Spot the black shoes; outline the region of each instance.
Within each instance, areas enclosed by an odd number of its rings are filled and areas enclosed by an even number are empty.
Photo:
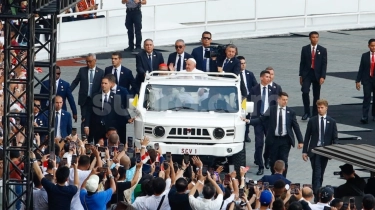
[[[245,142],[251,142],[251,141],[250,137],[246,136],[245,138]]]
[[[270,164],[269,166],[270,162],[269,159],[266,159],[265,162],[265,168],[268,169],[270,168]]]
[[[306,113],[302,116],[302,120],[307,120],[310,116],[310,114]]]
[[[259,169],[257,173],[255,174],[258,175],[263,175],[264,173],[264,169]]]
[[[134,47],[129,47],[125,49],[124,50],[124,51],[131,52],[134,50]]]
[[[362,117],[360,121],[362,124],[368,124],[368,118],[366,117]],[[374,119],[373,120],[374,122]]]

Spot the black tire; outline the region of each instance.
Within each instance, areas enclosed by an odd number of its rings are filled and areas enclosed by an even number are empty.
[[[245,143],[243,143],[243,149],[238,153],[232,156],[232,164],[233,164],[235,169],[237,173],[237,177],[241,176],[240,175],[240,166],[242,166],[246,167],[246,154]]]

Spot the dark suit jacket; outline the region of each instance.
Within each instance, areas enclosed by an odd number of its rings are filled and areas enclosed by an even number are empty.
[[[70,113],[64,110],[61,111],[60,121],[59,128],[60,126],[61,137],[64,138],[71,134],[72,130],[72,117]],[[48,121],[47,117],[48,115],[48,111],[45,111],[46,115],[43,115],[43,113],[41,117],[43,122],[46,128],[48,125]],[[57,132],[56,126],[55,128],[55,132]],[[54,121],[54,118],[53,119]]]
[[[327,52],[326,48],[322,47],[321,45],[317,45],[317,47],[315,55],[315,64],[314,62],[315,67],[314,72],[317,80],[318,82],[320,78],[324,78],[325,80],[327,68]],[[300,63],[299,74],[302,78],[302,79],[306,78],[311,70],[311,49],[312,51],[310,43],[309,45],[303,47],[301,53],[301,58]]]
[[[243,70],[245,71],[246,83],[249,93],[248,98],[248,100],[251,100],[250,93],[251,89],[256,85],[258,84],[256,79],[254,75],[251,71],[247,70]],[[242,72],[241,73],[242,75]]]
[[[114,127],[118,130],[122,129],[126,129],[126,124],[130,118],[129,114],[126,109],[122,108],[121,94],[115,94],[111,91],[108,99],[108,103],[104,105],[104,109],[102,109],[102,92],[93,95],[93,103],[89,113],[86,117],[87,118],[84,123],[84,127],[89,126],[91,130],[96,129],[97,125],[101,125],[102,121],[105,125],[105,131],[110,127]]]
[[[281,92],[282,92],[282,90],[281,86],[274,82],[272,82],[272,84],[271,88],[276,89],[275,91],[277,95]]]
[[[83,105],[85,104],[87,98],[89,86],[89,81],[88,74],[89,68],[87,67],[81,67],[78,72],[76,77],[71,84],[70,88],[72,92],[80,83],[79,95],[78,100],[78,104],[82,106]],[[100,91],[101,87],[101,80],[104,76],[104,71],[96,66],[93,82],[92,91],[92,95]]]
[[[169,68],[170,63],[173,63],[176,70],[177,68],[176,58],[177,56],[177,52],[176,52],[169,54],[169,55],[167,64]],[[184,60],[180,62],[183,62],[183,68],[182,70],[186,69],[186,62],[189,58],[193,58],[193,56],[188,53],[184,52]]]
[[[304,141],[303,153],[307,153],[310,158],[314,155],[311,151],[313,149],[317,146],[319,139],[319,121],[318,114],[317,116],[311,117],[308,122],[306,131]],[[325,146],[335,144],[337,144],[338,139],[338,135],[336,121],[332,118],[327,115],[326,118],[326,124],[324,138],[324,144]]]
[[[116,93],[115,97],[117,100],[117,96],[120,96],[121,104],[122,108],[127,109],[128,107],[128,99],[130,94],[128,90],[125,88],[117,85],[116,89]],[[126,111],[127,113],[127,110]]]
[[[370,59],[370,50],[369,52],[363,53],[361,59],[359,68],[356,80],[356,82],[360,82],[363,84],[365,84],[373,82],[375,77],[373,78],[370,77],[371,60]]]
[[[70,105],[73,115],[77,115],[77,111],[74,98],[71,91],[69,83],[61,79],[60,78],[57,88],[56,96],[57,95],[61,96],[63,100],[63,104],[62,109],[66,111],[67,111],[66,100],[67,98]],[[43,80],[43,84],[40,90],[40,93],[43,94],[48,94],[50,90],[49,83],[51,82],[48,80],[44,81]],[[50,104],[47,100],[42,100],[41,103],[42,108],[44,109]]]
[[[151,72],[151,71],[155,70],[155,71],[159,69],[159,65],[165,62],[162,54],[160,52],[154,51],[152,53],[152,69],[150,65],[149,67],[148,61],[148,57],[147,54],[145,50],[143,50],[143,51],[137,54],[136,57],[136,70],[138,74],[144,75],[147,71]]]
[[[138,92],[135,79],[132,73],[132,71],[127,68],[123,66],[121,66],[120,79],[119,77],[118,83],[117,85],[125,88],[134,94]],[[108,66],[110,67],[106,67],[105,70],[104,76],[108,74],[112,74],[113,66]],[[116,75],[115,75],[116,77],[118,76]],[[130,88],[131,85],[131,90]]]
[[[258,117],[260,116],[261,104],[261,85],[260,83],[251,88],[250,93],[250,100],[254,102],[255,109],[253,114],[257,114],[253,117]],[[278,94],[276,93],[277,89],[269,86],[268,88],[269,92],[268,93],[268,98],[269,106],[276,105],[277,103]]]
[[[264,115],[257,119],[254,119],[249,122],[253,125],[258,124],[261,122],[268,122],[268,128],[265,142],[266,142],[267,145],[272,145],[275,140],[275,132],[277,125],[278,118],[277,111],[278,105],[274,105],[269,107],[269,108]],[[298,143],[303,143],[303,139],[302,134],[300,130],[300,128],[296,118],[296,114],[293,110],[288,107],[286,107],[286,127],[287,135],[289,136],[290,142],[289,142],[294,148],[295,144],[295,141],[294,134],[296,135]]]
[[[196,63],[196,68],[203,71],[204,67],[204,61],[203,56],[204,58],[203,51],[203,46],[199,46],[201,47],[194,48],[191,54],[194,59],[196,60],[197,64]],[[217,72],[217,65],[215,60],[210,59],[210,65],[209,63],[210,68],[209,72]]]
[[[265,175],[261,178],[260,182],[261,180],[264,184],[264,182],[268,182],[270,186],[271,185],[274,185],[275,182],[279,180],[283,180],[285,183],[286,184],[291,184],[291,181],[287,179],[281,174],[274,174],[272,175]]]
[[[234,57],[230,59],[226,65],[224,65],[223,71],[226,73],[233,73],[237,75],[241,72],[240,69],[240,60],[235,57]],[[216,72],[219,70],[216,68],[223,66],[224,60],[219,59],[215,64],[212,68],[216,69],[212,71]],[[211,67],[210,68],[211,70]]]

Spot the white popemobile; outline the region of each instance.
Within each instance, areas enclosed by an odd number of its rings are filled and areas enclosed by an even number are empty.
[[[241,103],[242,99],[240,92],[240,77],[230,73],[191,73],[158,71],[154,71],[146,74],[145,80],[141,85],[139,97],[135,103],[131,98],[130,103],[137,114],[134,127],[135,146],[140,147],[140,141],[144,136],[148,136],[151,142],[158,143],[164,152],[170,152],[174,155],[183,155],[187,153],[191,155],[197,155],[203,160],[207,159],[213,161],[218,159],[222,159],[230,165],[234,165],[236,169],[246,164],[246,153],[244,144],[245,122],[240,119],[248,113],[252,113],[254,108],[253,102]]]

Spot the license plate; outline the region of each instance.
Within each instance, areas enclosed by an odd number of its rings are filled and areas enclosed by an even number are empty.
[[[187,154],[185,153],[190,154],[194,154],[192,155],[197,154],[199,154],[199,149],[195,148],[191,148],[183,147],[185,148],[180,148],[179,151],[180,154]]]

